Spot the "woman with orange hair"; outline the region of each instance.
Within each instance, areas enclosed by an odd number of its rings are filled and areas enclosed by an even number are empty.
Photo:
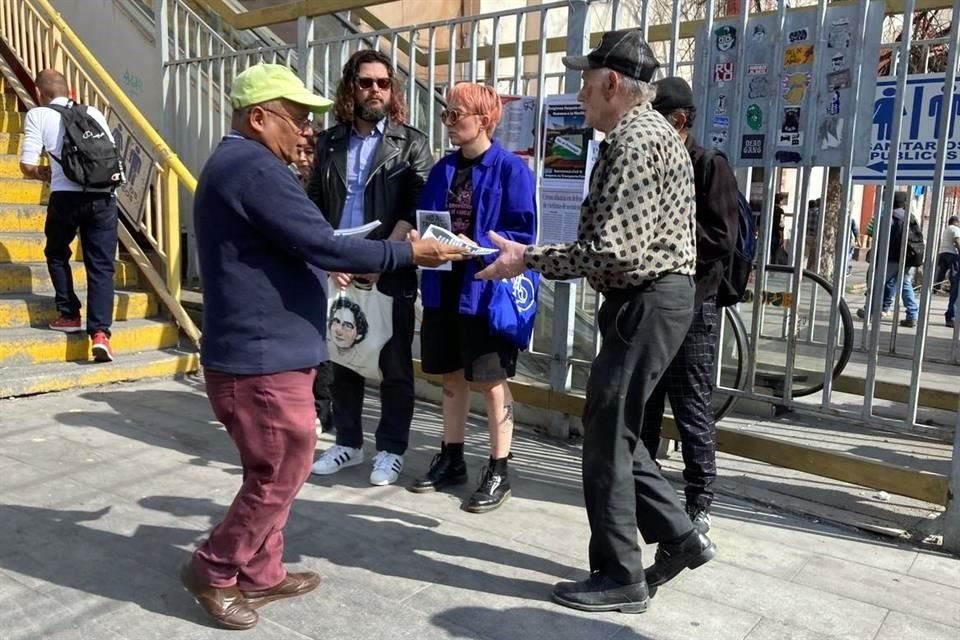
[[[427,271],[422,274],[421,287],[424,313],[421,331],[422,370],[443,376],[443,438],[440,452],[434,459],[426,475],[416,480],[410,489],[418,494],[468,482],[464,453],[464,437],[471,387],[484,393],[490,437],[490,459],[478,488],[463,508],[477,514],[498,508],[511,495],[507,467],[513,432],[513,399],[506,381],[515,374],[520,340],[499,330],[491,320],[491,307],[496,283],[476,280],[474,275],[493,260],[492,256],[454,264],[451,271]],[[493,248],[487,234],[491,230],[523,244],[534,244],[537,226],[534,177],[524,161],[507,151],[492,136],[501,116],[500,96],[489,86],[461,82],[448,92],[448,107],[440,114],[452,143],[460,149],[440,160],[433,168],[421,194],[420,209],[449,211],[453,233],[468,237],[481,246]]]

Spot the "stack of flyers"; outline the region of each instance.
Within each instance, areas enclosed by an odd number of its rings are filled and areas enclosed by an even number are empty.
[[[464,248],[468,249],[467,256],[476,257],[491,255],[498,252],[498,249],[482,247],[471,241],[465,239],[444,228],[434,225],[430,225],[427,229],[423,237],[425,239],[435,239],[442,243]]]

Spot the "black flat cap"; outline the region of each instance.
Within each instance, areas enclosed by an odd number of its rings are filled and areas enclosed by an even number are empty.
[[[608,68],[640,81],[649,82],[660,64],[639,29],[626,29],[603,33],[600,44],[586,56],[566,56],[561,60],[567,68],[580,71],[599,68]]]
[[[907,205],[908,199],[908,194],[903,191],[895,191],[893,199],[893,207],[896,209],[905,209]]]
[[[652,104],[653,108],[662,114],[668,114],[681,109],[695,109],[692,90],[689,84],[681,77],[668,77],[653,83],[657,90],[656,96]]]

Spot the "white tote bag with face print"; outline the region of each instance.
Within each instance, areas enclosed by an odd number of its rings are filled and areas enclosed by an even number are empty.
[[[381,350],[393,333],[392,315],[393,299],[377,290],[376,286],[354,281],[345,289],[340,289],[334,280],[330,278],[328,291],[333,292],[328,301],[327,326],[327,346],[331,361],[354,371],[365,378],[379,381],[383,378],[379,363]]]

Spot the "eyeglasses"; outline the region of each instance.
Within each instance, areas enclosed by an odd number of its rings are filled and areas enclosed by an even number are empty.
[[[312,114],[308,114],[300,119],[295,119],[288,114],[284,113],[266,107],[260,106],[263,110],[279,117],[287,122],[296,129],[298,134],[312,125]]]
[[[390,89],[393,81],[389,78],[383,78],[359,77],[354,80],[357,87],[366,90],[371,89],[375,84],[379,90],[385,90]]]
[[[440,112],[440,120],[447,126],[453,126],[462,119],[474,115],[479,116],[483,114],[473,113],[469,113],[456,110],[451,110],[445,109]]]

